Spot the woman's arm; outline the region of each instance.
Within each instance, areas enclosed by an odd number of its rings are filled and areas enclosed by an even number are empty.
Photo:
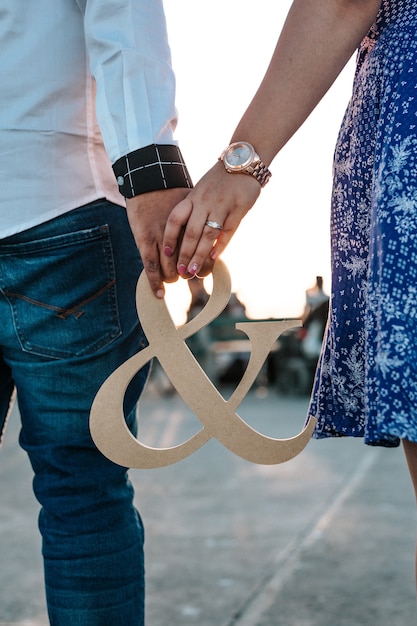
[[[375,20],[382,0],[294,0],[281,33],[274,53],[262,83],[231,137],[231,142],[246,141],[252,144],[263,162],[268,165],[306,119],[330,87],[353,54]],[[193,190],[171,213],[165,230],[164,245],[165,254],[179,253],[177,267],[180,275],[187,277],[196,273],[208,273],[213,259],[224,250],[242,219],[257,199],[261,188],[256,179],[245,174],[230,174],[225,169],[223,163],[219,162],[206,173]],[[207,219],[224,225],[221,232],[205,225]],[[180,236],[185,226],[185,231],[180,245]]]
[[[382,0],[295,0],[288,15],[266,74],[254,98],[232,136],[232,141],[244,139],[254,144],[263,161],[268,165],[280,150],[306,119],[331,86],[373,24]]]

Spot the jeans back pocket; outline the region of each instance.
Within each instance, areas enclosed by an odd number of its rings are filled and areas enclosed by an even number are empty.
[[[111,241],[108,225],[97,227],[23,243],[1,246],[2,264],[2,290],[12,310],[16,335],[24,351],[55,359],[91,354],[111,342],[121,334],[121,330],[117,305],[115,273]]]

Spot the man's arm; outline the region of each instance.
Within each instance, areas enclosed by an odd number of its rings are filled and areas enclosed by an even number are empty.
[[[175,255],[169,257],[163,253],[162,244],[164,231],[168,217],[173,207],[189,193],[192,183],[179,148],[173,145],[152,145],[138,150],[119,159],[113,167],[121,192],[126,198],[127,216],[153,292],[159,297],[164,297],[164,282],[174,282],[178,278]]]
[[[162,236],[168,214],[179,199],[185,197],[192,185],[187,169],[173,135],[177,122],[175,103],[175,80],[172,65],[162,0],[76,0],[83,14],[85,35],[91,71],[96,83],[96,108],[97,118],[107,153],[112,163],[119,189],[126,200],[129,221],[154,291],[163,291],[163,281],[176,279],[175,260],[161,255]]]

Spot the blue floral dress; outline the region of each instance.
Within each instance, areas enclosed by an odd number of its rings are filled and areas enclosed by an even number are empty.
[[[377,20],[362,43],[358,55],[353,94],[342,124],[335,153],[331,227],[332,271],[332,293],[329,320],[308,413],[318,418],[315,437],[346,436],[363,436],[366,444],[396,447],[402,438],[417,442],[417,0],[383,0]]]

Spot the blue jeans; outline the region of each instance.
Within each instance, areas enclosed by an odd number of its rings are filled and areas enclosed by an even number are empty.
[[[89,433],[89,411],[95,395],[103,381],[123,362],[147,344],[135,308],[135,288],[142,264],[123,209],[104,200],[80,208],[51,221],[0,241],[0,424],[5,417],[12,392],[15,386],[22,423],[20,443],[29,456],[34,472],[34,492],[41,506],[39,525],[42,536],[46,595],[51,626],[141,626],[144,622],[144,590],[143,527],[139,514],[133,505],[133,491],[126,469],[110,462],[95,448]],[[144,367],[132,381],[125,398],[125,415],[130,428],[135,430],[135,406],[146,380],[148,367]]]

